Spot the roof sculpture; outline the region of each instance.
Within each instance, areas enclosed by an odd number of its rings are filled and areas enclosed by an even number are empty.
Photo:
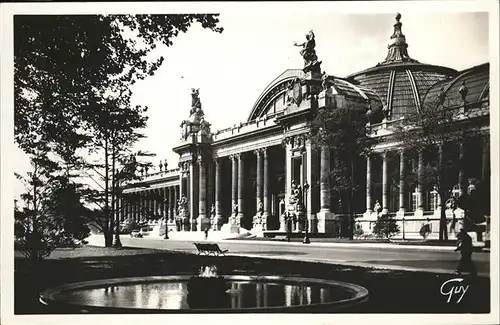
[[[388,46],[388,53],[386,59],[378,64],[379,65],[391,64],[392,63],[401,62],[418,63],[418,61],[411,58],[410,57],[407,50],[408,46],[405,36],[402,32],[401,14],[397,13],[396,17],[396,22],[394,25],[394,32],[390,39],[390,43]]]
[[[401,14],[396,14],[396,21],[393,34],[390,38],[387,55],[385,60],[372,67],[348,76],[347,78],[356,85],[371,89],[377,93],[383,102],[383,116],[374,114],[373,119],[398,119],[414,112],[420,110],[424,94],[435,84],[444,80],[449,80],[457,75],[457,71],[450,68],[422,63],[410,57],[407,50],[408,46],[405,35],[402,32]]]

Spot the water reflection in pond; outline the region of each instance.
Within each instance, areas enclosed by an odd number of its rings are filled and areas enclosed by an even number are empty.
[[[230,280],[229,288],[223,297],[214,297],[208,292],[203,295],[189,296],[187,288],[187,282],[165,282],[119,285],[70,291],[59,294],[59,298],[71,303],[83,305],[107,307],[153,309],[168,309],[173,310],[206,308],[205,302],[212,302],[209,308],[226,308],[237,309],[288,306],[297,306],[331,302],[350,298],[353,294],[345,289],[331,286],[323,287],[317,284],[294,284]],[[216,306],[212,303],[216,299]]]

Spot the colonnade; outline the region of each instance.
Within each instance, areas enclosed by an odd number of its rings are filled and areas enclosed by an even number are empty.
[[[373,196],[372,186],[373,186],[372,174],[373,170],[373,159],[375,155],[380,155],[382,161],[381,202],[381,213],[395,213],[403,215],[407,211],[412,209],[405,205],[405,197],[410,191],[406,184],[406,178],[407,172],[405,163],[407,156],[404,150],[400,149],[391,149],[379,152],[374,152],[366,156],[366,214],[370,215],[373,211],[374,207],[374,203]],[[421,149],[417,154],[417,168],[416,172],[417,178],[415,189],[415,204],[416,208],[413,212],[417,215],[421,213],[425,210],[429,209],[429,202],[426,202],[425,191],[432,190],[422,185],[427,183],[424,173],[424,166],[426,162],[424,158],[424,153]],[[389,187],[390,186],[388,168],[389,160],[388,156],[390,152],[399,155],[399,207],[398,211],[390,211],[389,206],[390,202]],[[459,163],[458,171],[457,184],[458,195],[462,195],[467,189],[468,183],[463,165]],[[462,162],[464,158],[466,147],[461,142],[458,152],[458,162]],[[437,155],[438,163],[443,162],[443,156],[444,148],[442,144],[437,147]],[[483,148],[483,160],[486,160],[484,152],[487,148]],[[437,196],[438,206],[440,205],[439,196]]]
[[[175,185],[154,189],[137,190],[132,193],[124,194],[123,198],[119,198],[116,202],[115,212],[119,214],[119,218],[122,222],[126,219],[133,220],[137,222],[149,219],[161,219],[170,222],[174,222],[174,219],[177,213],[177,202],[179,198],[179,185]]]

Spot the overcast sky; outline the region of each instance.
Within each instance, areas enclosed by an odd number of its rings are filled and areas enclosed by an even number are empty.
[[[303,6],[295,10],[263,10],[221,10],[220,21],[225,31],[220,35],[196,25],[175,39],[172,48],[159,47],[157,52],[165,57],[165,62],[154,76],[138,83],[133,89],[133,104],[149,106],[149,120],[145,138],[136,147],[158,154],[152,160],[156,166],[160,160],[167,159],[171,168],[177,167],[177,155],[171,150],[179,141],[181,120],[189,118],[191,87],[200,88],[200,96],[206,120],[212,123],[212,131],[246,121],[255,101],[270,82],[288,68],[303,68],[303,60],[299,53],[300,48],[292,46],[294,42],[303,42],[308,31],[313,29],[316,37],[316,52],[325,72],[340,77],[374,66],[386,57],[389,38],[392,34],[395,14],[400,11],[403,32],[409,45],[409,55],[420,62],[450,67],[459,70],[489,61],[488,34],[488,14],[469,12],[438,12],[428,13],[402,9],[395,4],[384,14],[340,14],[319,5],[312,7]],[[15,150],[14,156],[19,171],[28,165],[19,150]],[[16,197],[22,190],[21,184],[16,184]]]

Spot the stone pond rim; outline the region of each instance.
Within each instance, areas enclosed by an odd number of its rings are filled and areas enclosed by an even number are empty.
[[[248,281],[268,283],[293,284],[304,284],[319,285],[326,288],[337,287],[351,294],[350,298],[329,302],[295,306],[256,307],[237,309],[226,308],[216,309],[159,309],[116,307],[93,306],[67,302],[57,296],[66,292],[79,290],[101,288],[114,285],[123,285],[170,282],[187,282],[194,275],[168,275],[166,276],[156,276],[121,278],[105,279],[65,284],[45,290],[39,295],[39,301],[55,313],[127,314],[139,313],[143,314],[180,313],[265,313],[294,312],[336,312],[358,306],[368,301],[369,293],[366,288],[350,283],[332,280],[299,277],[267,276],[227,275],[223,275],[227,281]]]

